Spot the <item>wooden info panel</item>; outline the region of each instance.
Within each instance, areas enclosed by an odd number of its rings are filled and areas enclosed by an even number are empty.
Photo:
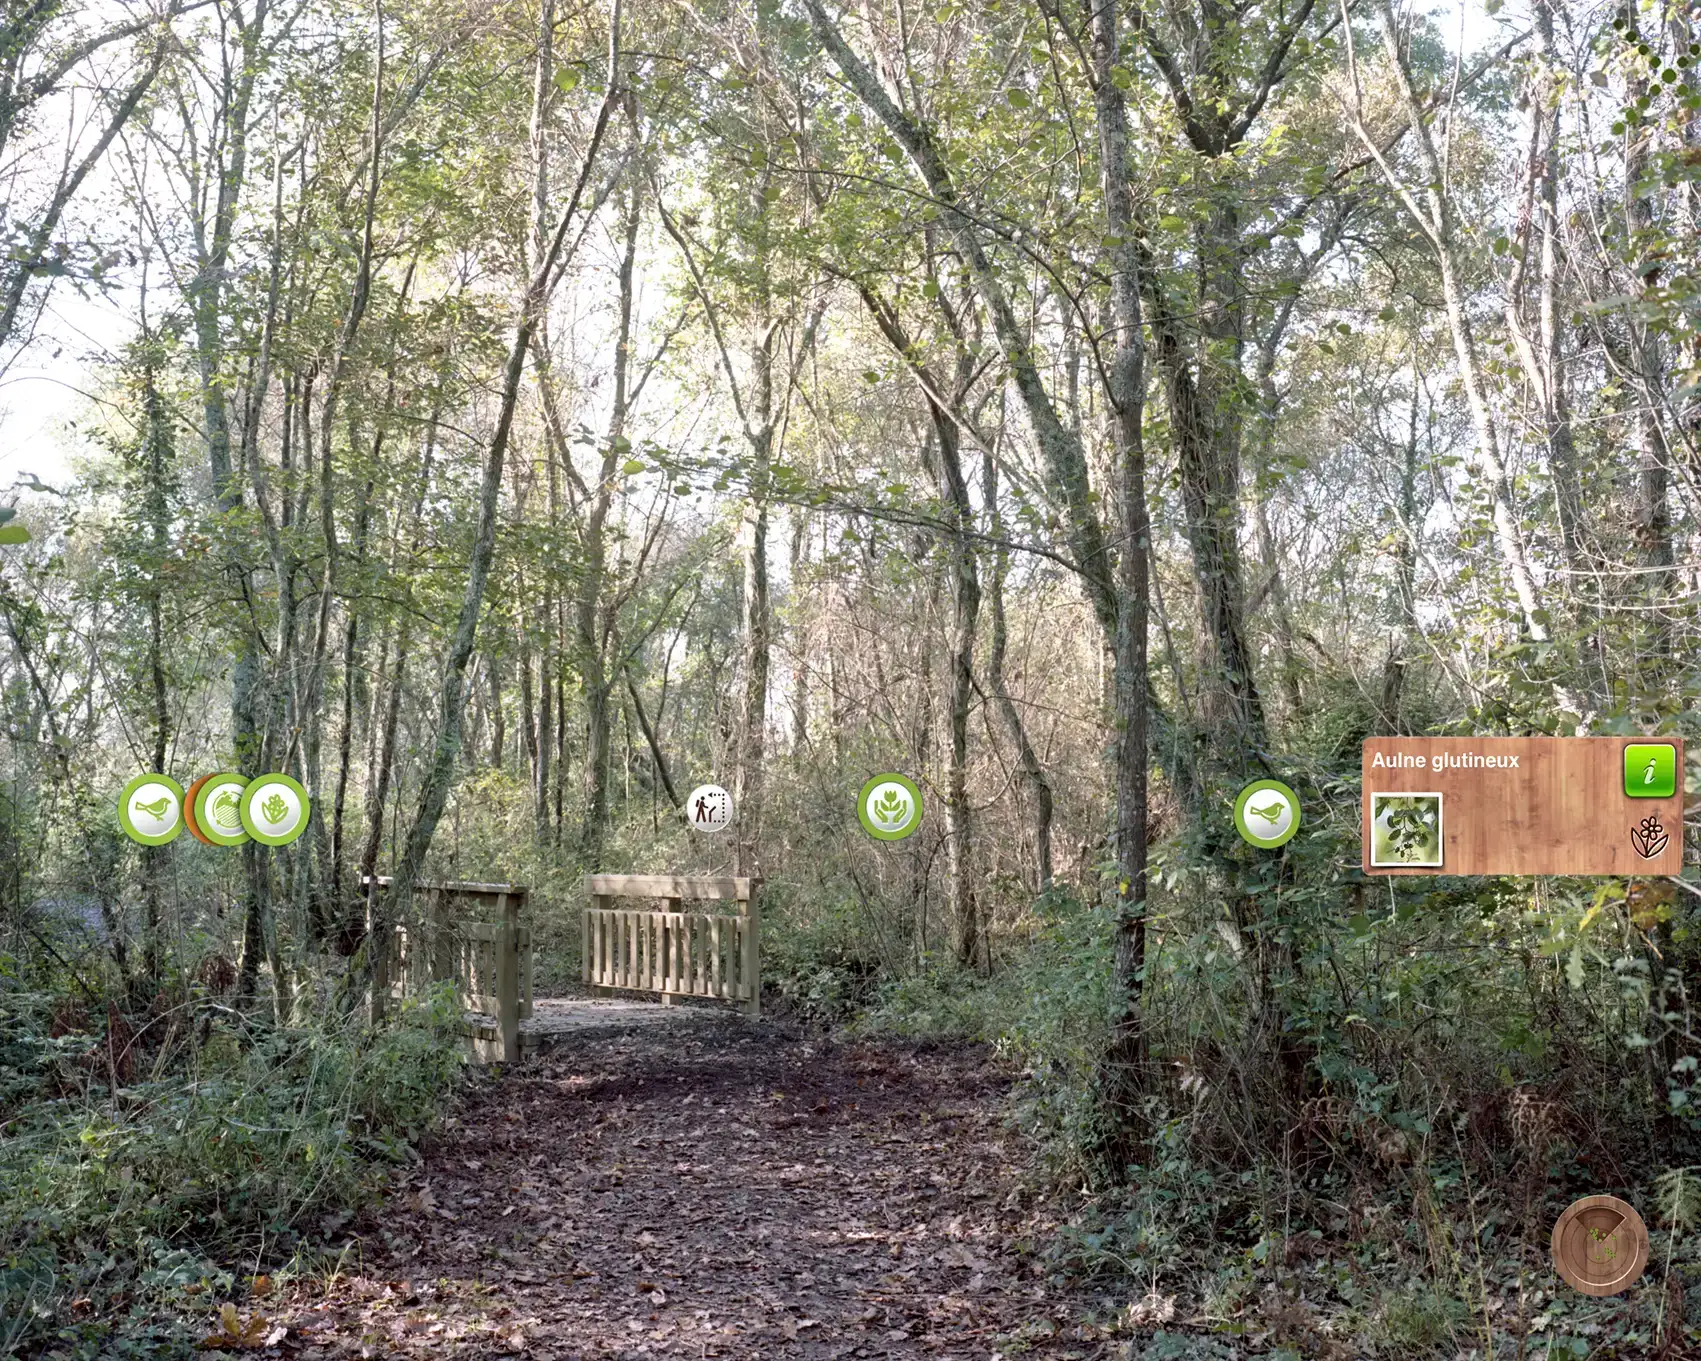
[[[1369,738],[1362,744],[1362,869],[1371,874],[1529,875],[1677,875],[1682,865],[1684,751],[1681,737],[1563,738]],[[1372,864],[1374,795],[1401,793],[1441,793],[1441,864],[1412,867]],[[1630,797],[1624,789],[1624,748],[1649,743],[1675,747],[1676,791],[1667,798]],[[1499,761],[1494,765],[1473,765],[1476,760]],[[1400,764],[1421,758],[1423,765]]]

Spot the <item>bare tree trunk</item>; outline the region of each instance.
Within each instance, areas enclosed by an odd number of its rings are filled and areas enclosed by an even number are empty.
[[[144,329],[142,338],[144,504],[152,553],[146,596],[148,620],[148,667],[153,713],[154,736],[151,771],[165,772],[171,728],[167,681],[164,663],[162,602],[164,565],[168,552],[169,510],[165,484],[172,451],[171,419],[157,385],[156,369],[159,359],[153,337]],[[142,847],[144,921],[140,984],[147,989],[157,989],[162,981],[163,907],[166,849],[160,846]]]
[[[554,713],[555,679],[552,666],[553,650],[551,632],[547,629],[543,636],[539,658],[537,745],[533,790],[534,838],[540,845],[547,842],[549,833],[549,810],[555,742],[555,717]],[[552,592],[545,590],[544,618],[552,622],[553,609]]]
[[[586,712],[585,807],[581,844],[588,863],[595,865],[608,827],[612,748],[612,700],[616,678],[609,673],[609,646],[613,623],[607,578],[607,524],[620,465],[629,457],[630,446],[625,431],[629,416],[635,257],[643,209],[642,181],[633,175],[624,223],[624,242],[618,277],[618,312],[611,406],[602,458],[583,533],[585,559],[574,617],[575,637]]]
[[[62,174],[47,208],[31,230],[27,240],[16,244],[9,252],[0,277],[0,345],[7,343],[16,328],[29,283],[41,276],[50,254],[49,247],[65,210],[150,89],[174,44],[162,35],[145,70],[118,101],[97,141],[68,173]],[[11,128],[16,105],[4,111],[6,127]],[[265,4],[253,23],[258,29]],[[39,11],[49,7],[30,6]]]
[[[1363,123],[1359,104],[1354,104],[1354,130],[1433,249],[1438,266],[1450,332],[1487,479],[1496,544],[1518,600],[1526,634],[1536,642],[1550,640],[1548,617],[1511,504],[1511,481],[1501,451],[1499,435],[1485,389],[1474,326],[1466,311],[1464,288],[1459,276],[1456,234],[1446,176],[1421,103],[1412,85],[1408,56],[1390,0],[1377,0],[1377,11],[1400,95],[1425,174],[1421,194],[1400,179]],[[1358,76],[1349,26],[1343,28],[1356,101]]]
[[[1637,565],[1643,568],[1637,596],[1651,611],[1652,650],[1662,665],[1671,665],[1672,621],[1666,609],[1673,596],[1673,552],[1669,498],[1671,454],[1660,413],[1665,397],[1665,366],[1659,337],[1645,323],[1633,317],[1629,320],[1632,388],[1637,405],[1637,464],[1632,513]],[[1649,173],[1654,131],[1645,125],[1631,128],[1626,135],[1624,202],[1625,222],[1637,277],[1649,278],[1649,253],[1656,248],[1653,239],[1655,202],[1645,183]],[[1639,41],[1638,8],[1628,3],[1620,8],[1627,42]],[[1636,74],[1629,83],[1627,95],[1632,102],[1647,98],[1649,93],[1646,78]]]
[[[342,653],[343,686],[332,825],[328,851],[329,871],[321,905],[316,915],[316,939],[348,915],[345,899],[345,828],[347,791],[351,773],[356,693],[361,673],[362,644],[359,613],[350,602],[347,606]],[[411,262],[399,292],[391,339],[393,352],[388,374],[384,404],[373,435],[371,461],[375,469],[379,464],[394,404],[396,381],[394,344],[414,274],[414,266]],[[375,478],[369,475],[356,513],[353,552],[357,570],[364,570],[367,556],[371,506],[376,485]],[[433,410],[428,425],[426,463],[428,469],[434,452],[439,411]]]
[[[1079,437],[1062,422],[1037,366],[1034,351],[984,247],[974,219],[960,207],[956,186],[929,128],[906,113],[833,24],[819,0],[803,0],[816,33],[857,97],[897,141],[933,198],[990,319],[1002,355],[1021,398],[1043,460],[1048,491],[1062,509],[1073,562],[1101,624],[1109,634],[1116,628],[1117,588],[1112,562],[1094,504],[1085,454]]]
[[[772,348],[776,329],[770,320],[749,354],[751,366],[751,411],[755,424],[751,453],[750,491],[744,509],[739,536],[741,574],[740,619],[742,645],[741,678],[736,725],[735,784],[737,872],[751,876],[760,872],[759,854],[771,646],[771,611],[767,562],[768,494],[773,435],[773,407]]]
[[[537,765],[539,757],[531,647],[529,643],[527,621],[522,609],[520,628],[521,640],[519,652],[520,712],[523,745],[531,780],[535,785]],[[525,596],[522,584],[521,596]]]
[[[385,811],[394,775],[397,735],[411,642],[411,621],[404,618],[397,635],[394,663],[379,731],[376,759],[368,773],[366,785],[366,826],[357,877],[364,894],[364,927],[368,958],[388,961],[388,942],[376,943],[376,935],[392,928],[395,918],[386,913],[376,883],[378,861],[383,841]],[[351,915],[339,946],[344,954],[354,954],[357,937]],[[370,1007],[374,1021],[382,1014],[387,999],[374,993]],[[384,681],[382,665],[378,681]]]
[[[982,941],[972,866],[972,815],[967,786],[967,728],[974,685],[973,660],[981,597],[978,566],[971,538],[974,516],[962,465],[957,415],[944,404],[957,401],[972,369],[966,350],[962,352],[956,388],[947,399],[945,387],[920,356],[919,349],[903,327],[895,307],[863,285],[861,295],[889,343],[919,380],[931,421],[939,494],[948,516],[947,569],[953,608],[945,691],[948,744],[946,818],[946,859],[955,954],[960,965],[972,966],[981,961]]]
[[[606,89],[573,192],[526,289],[506,363],[496,424],[486,458],[480,490],[476,531],[463,598],[442,673],[438,702],[439,728],[414,815],[405,837],[393,880],[393,891],[382,899],[380,926],[369,935],[369,970],[374,977],[385,975],[391,923],[408,919],[416,883],[447,799],[458,759],[466,691],[464,677],[472,653],[495,547],[497,514],[504,463],[518,401],[521,378],[536,329],[555,284],[569,228],[575,219],[612,113],[623,93],[619,64],[620,0],[615,0],[611,17]]]
[[[683,807],[683,800],[677,791],[665,753],[641,699],[629,666],[623,672],[626,686],[634,713],[651,754],[657,776],[669,799],[676,809]]]
[[[1123,1176],[1138,1154],[1139,1095],[1144,1089],[1148,1050],[1143,1002],[1147,931],[1147,711],[1149,700],[1147,644],[1149,527],[1146,503],[1142,421],[1145,387],[1137,224],[1133,214],[1126,105],[1114,78],[1119,46],[1116,6],[1102,3],[1093,10],[1092,53],[1107,229],[1119,243],[1109,251],[1112,273],[1110,297],[1114,342],[1106,392],[1114,414],[1116,489],[1124,542],[1118,559],[1113,721],[1117,732],[1115,853],[1117,862],[1115,972],[1118,1005],[1105,1072],[1106,1101],[1120,1135],[1113,1142],[1116,1175]]]
[[[353,955],[363,939],[392,926],[395,919],[384,916],[374,881],[383,840],[385,812],[394,775],[397,734],[411,646],[412,614],[404,612],[396,629],[394,671],[385,690],[387,658],[381,654],[373,691],[373,709],[369,730],[368,769],[365,787],[366,824],[356,876],[360,897],[351,894],[342,918],[337,945],[340,954]],[[434,408],[428,421],[418,480],[408,519],[410,538],[408,557],[417,553],[422,539],[421,518],[435,458],[440,411]],[[380,1016],[386,1000],[375,993],[371,999],[372,1017]],[[392,574],[400,546],[402,527],[398,524],[392,552]],[[361,980],[362,974],[357,968],[348,975],[350,986]],[[374,951],[388,946],[369,946],[368,959]]]
[[[1009,691],[1004,669],[1009,639],[1003,592],[1010,552],[1004,542],[1004,524],[998,505],[998,466],[990,450],[983,457],[983,498],[989,518],[994,547],[987,591],[992,611],[986,679],[994,706],[1016,755],[1016,767],[1028,797],[1034,840],[1036,891],[1042,895],[1051,889],[1053,877],[1052,829],[1054,813],[1054,798],[1051,784],[1034,748],[1021,715]]]
[[[194,222],[198,269],[188,289],[195,334],[195,355],[212,486],[219,512],[230,517],[244,506],[241,481],[231,459],[230,413],[226,396],[226,355],[223,308],[227,266],[237,210],[245,183],[251,101],[261,68],[260,47],[270,10],[268,0],[258,0],[249,20],[236,31],[241,56],[234,82],[221,90],[222,154],[212,166],[212,217]],[[251,622],[239,627],[231,693],[232,742],[239,770],[248,775],[260,774],[264,741],[258,717],[261,643]],[[270,884],[266,859],[255,842],[242,846],[244,878],[243,927],[236,996],[247,1003],[255,996],[261,963],[268,953]],[[240,560],[230,565],[241,591],[247,591],[248,568]]]
[[[795,756],[807,750],[809,737],[810,667],[810,621],[806,612],[809,606],[800,582],[807,563],[807,550],[810,515],[800,508],[793,517],[790,551],[790,583],[793,606],[793,652],[791,710],[791,750]]]
[[[506,730],[502,691],[502,681],[497,652],[493,649],[486,654],[486,675],[489,686],[489,710],[491,722],[491,738],[489,752],[489,762],[492,768],[498,770],[503,769],[505,758]]]
[[[1391,733],[1405,731],[1402,708],[1408,662],[1416,632],[1415,571],[1419,528],[1416,497],[1420,395],[1422,391],[1421,372],[1414,352],[1408,431],[1403,451],[1398,509],[1400,538],[1395,563],[1395,579],[1392,604],[1394,621],[1383,671],[1380,708],[1383,723]]]

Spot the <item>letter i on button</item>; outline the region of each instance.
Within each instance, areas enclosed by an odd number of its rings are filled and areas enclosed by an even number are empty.
[[[1670,744],[1629,744],[1624,750],[1624,793],[1633,798],[1668,798],[1676,792],[1676,748]]]

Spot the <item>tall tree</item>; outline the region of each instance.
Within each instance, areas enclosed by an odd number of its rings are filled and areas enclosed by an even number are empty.
[[[504,464],[519,401],[521,380],[537,326],[566,265],[569,233],[578,218],[611,117],[623,96],[621,61],[621,0],[612,0],[603,94],[572,190],[521,295],[517,322],[507,353],[495,426],[485,455],[477,505],[477,516],[465,587],[441,673],[436,736],[413,816],[399,852],[391,893],[383,897],[367,942],[367,975],[385,978],[394,924],[408,920],[416,885],[457,769],[466,696],[465,673],[472,656],[495,548],[496,527]],[[533,211],[541,217],[540,236],[547,226],[547,203],[539,199]],[[382,1000],[374,993],[373,1010],[382,1010]]]

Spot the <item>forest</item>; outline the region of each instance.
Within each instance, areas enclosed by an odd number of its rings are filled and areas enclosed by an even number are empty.
[[[1701,735],[1701,17],[1680,0],[1087,0],[4,0],[0,7],[0,1353],[58,1358],[308,1348],[254,1323],[287,1291],[342,1288],[350,1246],[430,1147],[519,1075],[465,1069],[445,996],[382,1009],[373,984],[431,880],[527,884],[538,994],[576,991],[586,873],[732,873],[761,879],[766,1027],[996,1077],[993,1121],[1035,1215],[1022,1235],[1023,1277],[1101,1300],[1092,1342],[1004,1330],[976,1356],[1680,1358],[1701,1334],[1701,874],[1659,879],[1372,878],[1360,871],[1359,745],[1372,735]],[[286,771],[313,800],[308,833],[289,847],[133,844],[112,814],[128,779]],[[1546,1259],[1557,1209],[1596,1189],[1630,1196],[1649,1222],[1658,1272],[1616,1302],[1564,1295]],[[1245,845],[1229,817],[1238,789],[1263,777],[1293,786],[1305,824],[1279,852]],[[877,771],[907,773],[926,801],[920,832],[887,844],[858,826],[857,789]],[[732,792],[731,829],[694,834],[680,810],[699,784]],[[585,1342],[420,1354],[625,1356]],[[53,388],[45,433],[6,435]],[[749,1346],[701,1355],[840,1355]]]

